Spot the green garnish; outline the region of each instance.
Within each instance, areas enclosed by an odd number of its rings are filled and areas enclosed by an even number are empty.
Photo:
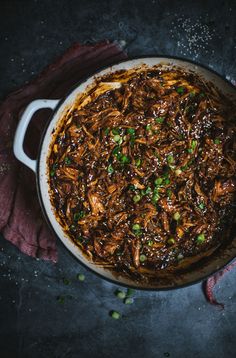
[[[126,293],[124,291],[118,290],[115,292],[116,297],[118,297],[118,298],[123,300],[124,299],[126,298]]]
[[[138,159],[136,159],[135,163],[137,168],[138,167],[141,165],[141,160],[139,157]]]
[[[63,283],[66,285],[68,285],[72,282],[66,278],[63,278]]]
[[[152,246],[154,242],[151,240],[148,241],[148,246]]]
[[[131,184],[130,184],[128,188],[130,189],[128,190],[135,191],[136,189],[135,185]]]
[[[146,126],[146,130],[149,131],[151,131],[151,124],[147,124]]]
[[[83,210],[79,211],[81,212],[75,213],[73,219],[74,217],[74,221],[77,221],[85,216],[85,212]]]
[[[167,196],[170,200],[171,199],[172,193],[171,189],[167,189]]]
[[[141,230],[141,226],[139,224],[135,224],[132,226],[132,230],[135,231],[140,231]]]
[[[58,303],[63,304],[64,304],[65,300],[65,297],[63,296],[58,296],[57,299]]]
[[[152,203],[155,204],[156,204],[160,197],[159,193],[157,192],[155,192],[152,197]]]
[[[219,145],[221,142],[219,138],[217,138],[214,140],[214,144],[215,144]]]
[[[181,87],[177,87],[176,90],[178,94],[183,94],[184,92],[184,87],[180,86]]]
[[[173,155],[168,155],[167,157],[167,161],[169,164],[173,164],[174,163],[174,159]]]
[[[179,212],[176,212],[173,216],[174,220],[178,221],[179,220],[181,216]]]
[[[166,185],[170,184],[170,179],[168,178],[166,178],[163,182],[164,185]]]
[[[142,262],[146,261],[147,257],[145,256],[147,255],[141,254],[139,260],[140,258],[140,262]]]
[[[156,123],[161,124],[163,123],[165,118],[163,117],[156,117],[155,120]]]
[[[130,159],[125,155],[123,155],[119,158],[121,159],[119,159],[122,164],[126,164],[130,163]]]
[[[50,176],[53,177],[55,174],[55,170],[53,168],[50,172]]]
[[[138,194],[136,194],[133,198],[134,203],[136,203],[140,201],[141,200],[141,196]]]
[[[126,299],[125,297],[124,304],[133,304],[134,301],[133,298],[131,298],[127,297]]]
[[[128,294],[125,296],[130,297],[135,293],[135,290],[131,288],[128,288],[127,293]]]
[[[85,279],[85,275],[83,274],[77,274],[76,278],[80,281],[84,281]]]
[[[191,98],[195,96],[196,94],[197,93],[193,91],[189,93],[189,95]]]
[[[110,129],[109,128],[106,128],[104,132],[106,136],[107,134],[108,136]]]
[[[127,131],[127,133],[131,135],[135,135],[135,129],[131,128],[128,128]]]
[[[201,93],[200,94],[199,96],[202,98],[205,97],[205,93],[203,92]]]
[[[167,241],[168,244],[171,245],[175,244],[175,239],[173,238],[169,238]]]
[[[118,133],[116,136],[115,134],[113,138],[114,140],[114,141],[120,144],[122,143],[122,139],[120,135]]]
[[[120,147],[118,146],[116,146],[113,150],[112,154],[115,156],[117,156],[121,153],[119,153],[120,151]]]
[[[194,151],[198,143],[197,140],[192,140],[191,143],[191,147]]]
[[[157,186],[161,184],[162,184],[163,180],[163,179],[159,177],[160,178],[155,179],[154,184]]]
[[[116,320],[119,319],[120,319],[121,316],[119,312],[116,311],[112,311],[110,315],[111,315],[112,318]]]
[[[188,153],[191,153],[189,154],[193,153],[193,149],[192,148],[189,148],[187,149]]]
[[[202,233],[198,235],[196,241],[197,239],[197,243],[199,244],[202,244],[205,240],[205,235]]]
[[[202,210],[203,210],[205,206],[205,204],[203,203],[201,203],[197,206]]]
[[[152,191],[151,187],[147,187],[146,189],[141,190],[141,194],[143,195],[147,195],[152,192]]]
[[[111,174],[114,172],[114,169],[110,163],[107,168],[108,173]]]
[[[120,133],[120,130],[116,128],[113,128],[112,130],[112,134],[117,135],[121,134]]]
[[[67,165],[71,164],[71,159],[69,157],[65,157],[64,160],[65,164]]]

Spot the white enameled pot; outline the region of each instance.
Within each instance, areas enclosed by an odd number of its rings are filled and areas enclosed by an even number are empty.
[[[78,95],[85,92],[87,86],[91,85],[97,77],[119,70],[129,70],[144,64],[151,67],[158,64],[164,64],[168,66],[178,66],[188,71],[193,71],[207,81],[211,81],[214,85],[220,89],[222,93],[236,100],[236,90],[231,84],[216,73],[195,63],[175,58],[157,57],[146,57],[125,61],[109,67],[91,76],[79,84],[68,96],[61,100],[38,99],[30,103],[23,113],[16,131],[14,143],[14,153],[17,159],[33,170],[36,174],[39,197],[43,211],[51,227],[57,236],[64,244],[71,253],[83,264],[94,272],[109,280],[111,280],[116,283],[131,286],[135,288],[154,289],[164,289],[175,288],[191,284],[201,280],[225,265],[233,259],[236,255],[236,241],[233,237],[208,257],[196,264],[192,265],[186,270],[158,274],[156,282],[151,284],[137,282],[121,276],[91,262],[83,255],[81,251],[65,233],[59,223],[56,219],[54,209],[50,200],[47,161],[51,143],[53,138],[53,134],[58,126],[66,110],[72,106]],[[23,147],[24,139],[27,128],[35,112],[44,108],[50,108],[53,112],[50,123],[45,130],[41,143],[39,156],[37,160],[30,159],[25,153]]]

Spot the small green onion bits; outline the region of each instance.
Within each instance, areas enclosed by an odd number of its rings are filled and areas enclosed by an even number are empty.
[[[128,128],[127,131],[127,133],[131,135],[135,135],[135,129],[131,128]]]
[[[146,126],[146,130],[149,131],[151,131],[151,124],[147,124]]]
[[[114,135],[113,140],[119,144],[123,143],[122,142],[122,139],[120,135],[118,134],[116,135]]]
[[[174,162],[174,156],[173,155],[169,155],[168,154],[167,159],[168,164],[173,164]]]
[[[149,247],[153,246],[154,242],[151,240],[148,241],[148,246],[151,246]]]
[[[117,298],[118,297],[119,299],[123,299],[122,300],[126,298],[126,293],[124,291],[118,290],[115,292]]]
[[[132,226],[132,230],[135,232],[136,231],[140,231],[141,230],[141,226],[139,224],[135,224]]]
[[[71,164],[71,159],[69,157],[65,157],[64,160],[65,164],[67,165]]]
[[[139,158],[138,157],[135,161],[136,168],[137,166],[138,168],[141,164],[141,159]]]
[[[184,94],[185,89],[183,89],[185,88],[181,86],[176,88],[176,92],[181,95]]]
[[[175,239],[173,238],[169,238],[167,241],[168,244],[170,245],[174,245],[175,243]]]
[[[79,212],[74,214],[74,221],[77,221],[81,219],[85,216],[85,212],[82,210]]]
[[[130,159],[125,155],[122,155],[120,159],[120,162],[123,164],[129,164],[130,163]]]
[[[174,220],[178,221],[179,220],[181,216],[179,212],[176,212],[176,214],[175,212],[173,216]]]
[[[191,143],[191,149],[195,150],[196,147],[198,143],[197,140],[192,140]]]
[[[204,210],[205,206],[205,204],[203,202],[199,204],[198,207],[202,210]]]
[[[147,259],[146,255],[142,254],[141,253],[139,260],[140,258],[140,262],[145,262]]]
[[[113,128],[112,130],[112,134],[115,135],[119,135],[120,134],[120,130],[116,128]]]
[[[134,301],[133,298],[128,297],[126,298],[125,298],[124,302],[126,305],[133,304]]]
[[[104,132],[106,136],[109,134],[110,130],[109,128],[106,128]]]
[[[154,183],[155,185],[156,186],[161,185],[163,181],[163,179],[159,177],[160,178],[155,179]]]
[[[114,171],[114,169],[111,164],[109,164],[107,170],[109,174],[112,174]]]
[[[165,118],[163,117],[156,117],[155,120],[156,123],[161,124],[163,123]]]
[[[141,200],[141,196],[138,194],[136,194],[133,198],[134,203],[136,203],[140,201]]]
[[[111,317],[116,320],[120,319],[121,316],[119,312],[117,311],[112,311],[110,314]]]
[[[198,244],[201,244],[205,242],[205,237],[204,233],[202,233],[198,235],[196,240]]]
[[[78,280],[82,282],[83,281],[85,280],[85,275],[80,273],[81,274],[77,274],[77,276],[76,276]]]
[[[214,144],[219,145],[221,142],[219,138],[215,138],[214,143]]]

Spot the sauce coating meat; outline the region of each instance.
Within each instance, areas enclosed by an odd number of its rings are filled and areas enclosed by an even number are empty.
[[[134,70],[117,72],[100,78],[94,88],[101,88],[100,92],[93,89],[86,95],[90,100],[83,104],[77,102],[65,116],[63,125],[55,137],[48,161],[51,193],[51,200],[55,209],[58,219],[71,239],[96,263],[103,264],[112,269],[139,279],[149,273],[157,274],[160,270],[178,267],[185,258],[193,258],[219,245],[227,238],[225,232],[233,220],[236,189],[236,119],[235,105],[211,84],[205,82],[194,73],[159,65],[152,68],[146,67]]]

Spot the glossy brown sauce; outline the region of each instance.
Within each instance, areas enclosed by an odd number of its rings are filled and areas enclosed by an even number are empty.
[[[194,258],[220,245],[226,238],[225,232],[233,220],[236,189],[236,150],[236,113],[234,104],[219,92],[212,84],[206,83],[194,73],[185,72],[179,68],[169,69],[163,66],[152,67],[132,71],[122,71],[100,78],[90,92],[80,98],[62,120],[64,124],[55,137],[48,163],[50,176],[51,200],[55,208],[58,219],[70,237],[92,261],[139,279],[151,273],[155,276],[161,270],[177,267],[185,259]]]

